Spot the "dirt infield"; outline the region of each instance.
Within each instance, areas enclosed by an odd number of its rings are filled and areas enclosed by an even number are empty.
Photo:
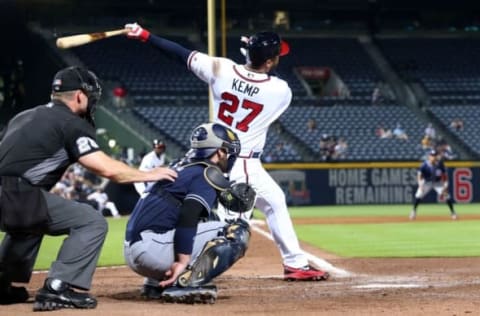
[[[49,313],[60,315],[88,315],[93,316],[146,315],[243,315],[400,315],[480,315],[480,258],[428,258],[406,259],[361,259],[339,258],[304,244],[304,248],[310,253],[326,260],[337,268],[348,272],[348,276],[341,276],[336,273],[328,281],[318,282],[286,282],[281,280],[282,272],[281,261],[277,250],[272,241],[255,231],[246,257],[241,260],[229,271],[217,279],[216,283],[219,289],[219,296],[215,305],[191,305],[167,304],[156,301],[143,301],[138,292],[143,279],[125,267],[111,268],[99,268],[95,274],[92,292],[99,300],[99,306],[93,310],[60,310]],[[9,306],[0,306],[0,316],[33,315],[31,302]],[[45,278],[45,273],[36,273],[27,287],[32,295]],[[379,219],[369,218],[369,222],[379,222]],[[343,222],[338,218],[329,220],[333,222]],[[302,219],[300,223],[308,223],[309,219]]]

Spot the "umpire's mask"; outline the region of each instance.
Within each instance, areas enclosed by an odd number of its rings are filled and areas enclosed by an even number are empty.
[[[88,98],[87,113],[83,116],[88,122],[94,126],[94,114],[96,109],[96,105],[100,99],[102,91],[98,78],[93,72],[81,67],[73,66],[60,70],[54,77],[52,85],[52,91],[59,92],[77,90],[82,90]]]

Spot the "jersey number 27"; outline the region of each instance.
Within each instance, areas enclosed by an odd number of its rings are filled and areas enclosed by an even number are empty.
[[[263,105],[244,98],[240,105],[240,99],[235,95],[228,92],[223,92],[221,95],[223,101],[220,104],[218,114],[218,118],[231,127],[234,123],[234,119],[238,120],[237,121],[234,127],[239,130],[246,133],[249,129],[249,124],[263,111]],[[234,117],[234,114],[239,110],[239,107],[250,111],[245,117],[239,119]]]

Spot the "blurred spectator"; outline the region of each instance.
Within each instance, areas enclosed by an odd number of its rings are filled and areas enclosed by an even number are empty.
[[[429,150],[433,149],[433,141],[428,135],[424,135],[421,141],[421,145],[423,150],[427,151],[431,151]]]
[[[392,133],[390,129],[386,129],[382,126],[384,125],[379,125],[375,131],[375,135],[381,139],[393,138],[392,137]]]
[[[425,129],[425,130],[424,134],[428,136],[433,140],[435,140],[436,136],[436,131],[432,124],[430,122]]]
[[[373,90],[371,100],[372,105],[381,105],[383,101],[383,96],[382,96],[380,87],[377,85]]]
[[[438,153],[442,160],[451,160],[455,158],[456,156],[453,152],[453,151],[450,145],[444,140],[440,140],[437,145],[435,149]]]
[[[320,157],[322,161],[331,161],[333,155],[335,151],[336,142],[336,138],[327,134],[322,134],[319,144],[319,149]]]
[[[277,157],[281,157],[282,153],[284,150],[284,143],[282,142],[278,142],[275,146],[274,151],[274,153]]]
[[[404,130],[399,123],[398,123],[393,131],[393,135],[398,139],[406,141],[408,140],[408,136]]]
[[[312,132],[316,130],[317,124],[315,119],[311,118],[309,120],[308,118],[307,124],[307,128],[309,132]]]
[[[273,162],[274,158],[271,153],[267,153],[264,157],[262,154],[262,161],[266,163],[270,163]]]
[[[334,148],[333,159],[338,160],[342,160],[346,158],[347,154],[348,144],[344,138],[342,137],[340,137],[337,142]]]
[[[111,215],[115,218],[119,218],[121,217],[117,208],[115,204],[111,201],[110,201],[108,196],[101,188],[97,188],[93,193],[91,193],[87,196],[87,200],[92,201],[94,201],[96,205],[95,206],[97,210],[105,216]]]
[[[126,107],[126,98],[127,92],[126,88],[122,85],[118,85],[120,86],[116,86],[113,90],[113,99],[115,106],[116,106],[120,109],[122,109]]]
[[[375,86],[372,92],[371,101],[372,105],[381,105],[387,103],[384,101],[392,100],[396,97],[395,96],[392,90],[388,84],[382,81],[378,81]]]
[[[460,118],[456,118],[451,121],[450,126],[451,128],[458,132],[463,130],[464,126],[464,122]]]

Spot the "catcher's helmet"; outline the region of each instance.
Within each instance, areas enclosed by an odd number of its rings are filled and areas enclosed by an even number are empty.
[[[289,53],[289,45],[279,37],[279,35],[273,32],[260,32],[250,37],[246,46],[248,57],[253,66],[257,67],[261,65],[268,59],[273,58],[277,56],[283,56]]]
[[[217,149],[221,148],[226,149],[227,153],[236,158],[240,151],[240,142],[238,136],[230,129],[222,125],[215,123],[206,123],[195,128],[192,133],[190,140],[191,148],[187,155],[189,158],[198,159],[204,159],[209,157],[215,153]]]

